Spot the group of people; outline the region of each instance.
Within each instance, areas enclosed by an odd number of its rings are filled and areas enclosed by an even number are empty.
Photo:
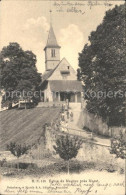
[[[65,111],[67,112],[62,112],[61,116],[61,120],[64,121],[65,121],[65,119],[69,120],[70,118],[70,121],[73,121],[73,112],[71,111],[70,113],[69,110]]]
[[[61,129],[63,132],[67,132],[67,134],[69,130],[68,127],[68,121],[70,121],[68,120],[73,121],[73,112],[72,111],[70,112],[69,110],[65,111],[66,110],[62,111],[61,116],[61,122],[60,120]]]

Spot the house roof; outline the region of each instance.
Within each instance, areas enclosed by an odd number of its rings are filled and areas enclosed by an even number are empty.
[[[61,91],[65,92],[63,91],[70,92],[79,92],[83,91],[81,82],[76,80],[50,80],[49,82],[51,91],[58,92],[63,92]]]
[[[57,42],[56,37],[54,33],[54,31],[52,26],[51,24],[48,36],[47,43],[45,49],[48,47],[55,47],[58,48],[56,47],[60,48],[60,47]]]

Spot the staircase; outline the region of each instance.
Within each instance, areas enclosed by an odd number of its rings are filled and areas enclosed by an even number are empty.
[[[75,128],[75,125],[76,127],[81,113],[81,103],[70,103],[69,108],[70,106],[70,113],[72,110],[73,114],[73,121],[71,121],[70,120],[69,125],[71,128]]]

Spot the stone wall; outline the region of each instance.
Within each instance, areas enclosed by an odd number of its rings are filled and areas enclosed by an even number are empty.
[[[98,134],[111,137],[112,134],[113,138],[115,136],[119,136],[119,135],[121,131],[124,135],[125,137],[126,133],[126,128],[124,127],[109,127],[108,129],[108,125],[104,122],[103,121],[100,117],[96,116],[95,115],[90,113],[86,110],[85,110],[81,112],[80,117],[78,122],[78,126],[81,128],[85,128],[85,130],[88,129],[86,130],[92,131]]]
[[[53,147],[55,144],[56,137],[56,133],[54,132],[52,128],[48,127],[47,127],[45,132],[45,136],[46,144],[45,143],[46,150],[50,150],[48,151],[53,152],[55,151]]]

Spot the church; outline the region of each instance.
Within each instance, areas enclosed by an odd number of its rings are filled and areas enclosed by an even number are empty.
[[[47,102],[61,102],[61,103],[66,101],[74,103],[74,102],[78,103],[77,102],[81,103],[82,97],[82,92],[83,90],[81,82],[77,80],[77,73],[69,63],[66,58],[64,58],[60,60],[60,50],[61,48],[58,43],[56,39],[56,37],[52,26],[51,24],[48,36],[47,43],[44,49],[45,55],[45,72],[42,76],[41,91],[43,92],[42,101]]]

